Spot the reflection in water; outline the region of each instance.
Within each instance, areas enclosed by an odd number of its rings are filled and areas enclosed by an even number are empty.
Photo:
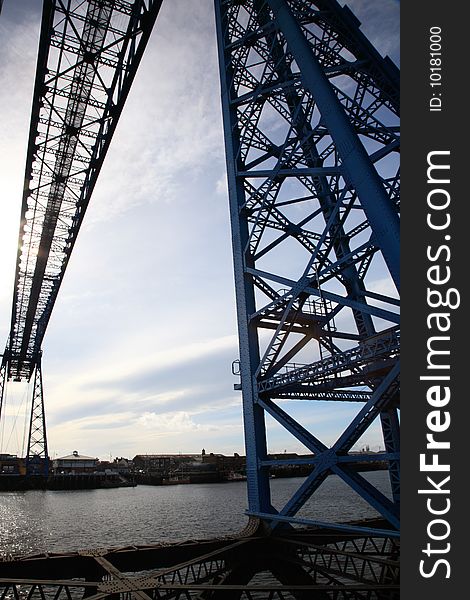
[[[33,491],[0,493],[0,554],[25,554],[52,551],[56,552],[101,547],[110,547],[212,537],[241,531],[248,519],[243,513],[246,508],[246,482],[234,482],[223,484],[209,484],[166,486],[139,486],[134,488],[70,491]],[[374,511],[335,476],[330,476],[299,515],[322,520],[334,519],[343,520],[375,516]],[[301,479],[273,479],[272,483],[273,503],[278,509],[287,501],[290,495],[301,483]],[[389,496],[389,488],[387,471],[364,474],[366,478]]]

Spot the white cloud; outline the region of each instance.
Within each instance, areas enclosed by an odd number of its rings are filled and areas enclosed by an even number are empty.
[[[228,197],[228,184],[226,175],[225,173],[221,175],[221,176],[216,182],[216,193],[222,196],[227,197]]]
[[[175,433],[179,434],[203,429],[207,430],[208,426],[203,426],[194,422],[188,413],[183,411],[179,411],[177,412],[163,413],[147,412],[138,419],[138,423],[144,427],[155,431],[157,435],[163,435],[166,433]]]

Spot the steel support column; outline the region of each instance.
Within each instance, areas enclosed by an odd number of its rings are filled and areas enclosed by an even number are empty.
[[[3,404],[6,392],[7,376],[7,372],[8,366],[6,360],[1,362],[0,369],[0,426],[2,422],[1,420]]]
[[[44,404],[44,395],[42,377],[41,352],[35,369],[33,390],[28,439],[26,458],[26,474],[29,476],[40,476],[47,477],[49,473],[49,459],[47,441],[46,424]]]
[[[389,468],[389,475],[392,494],[394,501],[399,508],[400,506],[400,425],[399,419],[398,409],[392,406],[388,410],[381,412],[381,422],[386,452],[399,457],[390,459]]]
[[[377,285],[379,275],[390,290],[399,289],[398,255],[399,185],[397,154],[399,147],[397,70],[389,60],[382,59],[359,30],[359,24],[350,11],[333,0],[282,0],[215,0],[215,4],[238,320],[241,384],[247,458],[249,513],[262,519],[274,529],[279,524],[301,522],[294,516],[330,474],[337,474],[397,529],[398,507],[395,491],[391,501],[354,470],[355,455],[349,453],[376,420],[388,421],[389,411],[399,405],[399,300],[392,291],[385,295]],[[280,511],[272,509],[267,482],[267,432],[264,416],[266,412],[312,452],[312,474]],[[289,414],[289,399],[318,399],[336,402],[355,399],[366,403],[331,448]],[[385,425],[384,436],[391,471],[398,465],[399,448],[393,443]],[[366,461],[374,461],[373,454],[365,454]]]
[[[248,317],[256,311],[254,289],[245,274],[246,260],[244,252],[249,239],[249,231],[247,223],[241,214],[244,202],[243,182],[235,176],[240,167],[240,140],[237,131],[233,126],[236,121],[236,111],[231,104],[230,93],[231,82],[234,75],[230,67],[230,57],[227,48],[229,41],[227,37],[227,23],[224,19],[220,3],[216,0],[215,7],[216,25],[218,44],[225,146],[230,207],[230,212],[238,325],[238,332],[240,355],[240,372],[243,391],[243,409],[246,452],[246,465],[248,492],[248,502],[251,510],[263,512],[271,512],[271,506],[268,470],[259,467],[259,461],[267,458],[266,431],[264,412],[257,402],[257,382],[253,375],[258,367],[260,360],[260,353],[256,328]]]

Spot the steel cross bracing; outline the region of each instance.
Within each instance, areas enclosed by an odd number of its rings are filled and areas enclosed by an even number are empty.
[[[161,0],[44,0],[26,165],[10,334],[2,364],[7,366],[7,378],[17,380],[30,379],[37,363],[47,325],[88,204],[122,109],[161,5]]]
[[[390,600],[399,598],[399,585],[398,542],[390,537],[374,537],[363,534],[339,534],[330,530],[300,530],[284,536],[267,536],[257,535],[152,546],[141,546],[117,549],[82,551],[77,553],[40,555],[0,561],[0,600],[25,596],[31,600],[86,598],[93,600],[116,598],[208,600],[263,600],[358,599]]]
[[[249,514],[260,517],[273,528],[296,523],[315,523],[295,516],[330,473],[337,474],[397,530],[399,526],[399,262],[399,158],[398,71],[390,60],[382,58],[359,30],[359,23],[349,9],[332,0],[215,0],[234,260],[240,351],[240,370],[243,401],[247,461]],[[274,507],[269,484],[269,468],[273,461],[267,458],[266,413],[312,452],[312,473],[287,503]],[[332,416],[340,400],[365,403],[334,443],[327,445],[289,414],[289,400],[330,400]],[[353,469],[357,456],[349,452],[371,425],[378,422],[382,427],[392,490],[391,500]],[[363,460],[377,460],[377,455],[361,453]]]

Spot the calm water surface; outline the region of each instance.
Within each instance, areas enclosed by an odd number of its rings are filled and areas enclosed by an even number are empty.
[[[68,491],[36,491],[0,493],[0,554],[25,554],[49,551],[59,552],[89,548],[122,546],[132,544],[148,544],[165,541],[208,538],[240,531],[247,524],[247,517],[243,514],[246,507],[246,482],[234,482],[222,484],[203,484],[168,486],[139,486],[132,488]],[[337,476],[330,476],[299,515],[322,520],[334,519],[343,520],[375,516],[375,512],[353,492]],[[303,480],[298,478],[272,480],[273,505],[280,509]],[[366,473],[366,478],[389,496],[390,488],[386,471]]]

